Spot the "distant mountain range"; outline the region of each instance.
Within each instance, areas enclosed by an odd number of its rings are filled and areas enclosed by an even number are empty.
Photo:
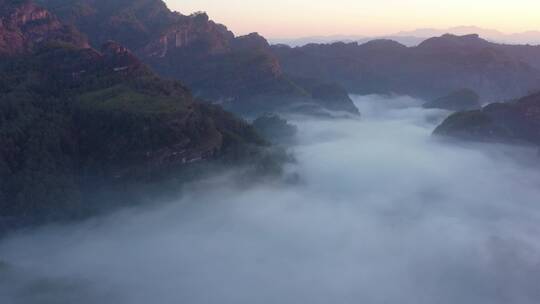
[[[459,36],[447,34],[442,36],[427,39],[417,46],[409,47],[392,40],[375,40],[362,44],[355,42],[350,43],[314,44],[294,48],[282,45],[277,45],[273,47],[285,72],[291,75],[302,77],[317,75],[325,81],[338,83],[352,93],[363,94],[391,93],[411,95],[428,100],[434,99],[464,88],[469,88],[478,93],[484,103],[517,98],[540,89],[540,46],[528,46],[496,44],[483,39],[476,35]]]
[[[399,32],[394,34],[377,36],[345,35],[317,36],[283,39],[269,39],[270,43],[275,44],[285,44],[291,46],[302,46],[311,43],[355,42],[364,43],[376,39],[387,39],[396,41],[407,46],[416,46],[428,38],[440,36],[446,34],[463,35],[476,34],[485,39],[492,42],[508,44],[519,44],[540,45],[540,31],[528,31],[524,32],[507,34],[500,31],[473,26],[459,26],[445,29],[426,28]]]

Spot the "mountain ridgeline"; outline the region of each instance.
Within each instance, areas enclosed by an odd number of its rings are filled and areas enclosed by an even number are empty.
[[[227,108],[242,114],[254,114],[277,110],[287,110],[297,104],[317,104],[321,109],[338,110],[358,114],[357,110],[343,88],[331,103],[328,109],[328,100],[319,98],[317,92],[331,87],[332,83],[322,83],[318,86],[309,85],[305,86],[294,81],[283,72],[280,64],[267,41],[256,33],[244,36],[237,37],[223,25],[215,23],[204,13],[197,13],[189,16],[170,11],[161,0],[39,0],[41,4],[59,16],[65,22],[80,29],[89,39],[93,47],[113,39],[131,49],[143,61],[161,75],[181,81],[193,90],[195,95],[221,104]]]

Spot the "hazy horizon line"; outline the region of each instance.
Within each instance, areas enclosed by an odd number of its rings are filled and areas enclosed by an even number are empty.
[[[404,30],[374,34],[360,33],[346,33],[324,34],[302,35],[280,36],[264,36],[267,38],[272,40],[287,39],[296,39],[319,38],[327,38],[340,37],[344,38],[348,37],[353,38],[366,38],[381,37],[401,35],[413,32],[422,31],[441,31],[472,28],[483,31],[497,32],[497,34],[508,36],[532,33],[538,34],[540,38],[540,30],[535,30],[535,29],[511,32],[498,30],[498,29],[484,27],[473,25],[455,25],[457,26],[443,27],[422,27]],[[478,34],[482,37],[481,33],[471,32],[468,34]],[[425,36],[414,36],[419,38],[430,37],[427,35]]]

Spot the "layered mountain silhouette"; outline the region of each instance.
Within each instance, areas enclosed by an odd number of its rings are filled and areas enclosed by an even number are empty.
[[[485,39],[495,43],[529,45],[540,45],[540,31],[528,31],[513,33],[504,33],[496,30],[488,29],[476,26],[457,26],[443,29],[431,28],[422,28],[409,31],[403,31],[387,35],[370,36],[364,35],[340,35],[316,36],[296,38],[274,39],[270,40],[272,44],[285,44],[294,47],[303,46],[307,44],[316,43],[354,42],[365,43],[374,40],[384,39],[396,41],[407,46],[417,46],[425,40],[434,37],[450,34],[461,36],[473,34],[477,34]]]
[[[439,36],[446,34],[451,34],[463,36],[463,35],[476,34],[488,40],[496,43],[530,45],[540,45],[540,31],[528,31],[512,33],[504,33],[500,31],[476,26],[455,26],[457,27],[443,28],[445,29],[428,28],[418,29],[410,31],[403,31],[390,36],[398,38],[403,37],[416,37],[420,39],[424,39]]]
[[[189,174],[200,174],[199,170],[189,173],[192,167],[222,160],[232,164],[252,163],[271,171],[274,159],[266,152],[266,144],[249,124],[216,106],[197,100],[181,82],[160,78],[128,49],[117,42],[107,41],[99,49],[91,48],[83,36],[71,26],[64,25],[53,14],[30,1],[18,1],[2,1],[0,9],[0,115],[0,229],[11,219],[41,222],[45,220],[84,215],[102,208],[109,208],[108,204],[135,203],[142,201],[140,194],[166,180],[179,182]]]
[[[285,72],[298,76],[320,75],[324,81],[336,82],[346,88],[349,92],[362,94],[385,93],[405,94],[431,100],[463,88],[469,88],[478,93],[482,102],[500,101],[520,97],[540,88],[540,47],[496,44],[482,39],[477,35],[457,36],[452,34],[426,40],[416,47],[407,47],[391,40],[375,40],[364,44],[352,43],[314,44],[293,48],[282,45],[273,46],[273,50],[279,59]]]
[[[311,103],[325,108],[329,101],[319,99],[308,87],[299,85],[283,73],[280,63],[273,53],[267,41],[261,36],[255,33],[249,35],[237,37],[223,25],[214,22],[204,13],[197,13],[189,16],[170,11],[161,0],[40,0],[41,4],[48,8],[68,24],[75,26],[88,36],[92,45],[97,46],[109,40],[117,41],[134,51],[141,59],[161,75],[179,80],[191,88],[196,95],[219,103],[232,110],[242,113],[257,113],[286,108],[294,104]],[[330,110],[340,110],[358,113],[356,109],[346,93],[336,96]]]

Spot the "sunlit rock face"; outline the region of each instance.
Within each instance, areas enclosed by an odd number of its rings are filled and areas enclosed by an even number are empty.
[[[152,57],[165,57],[171,54],[177,49],[183,49],[194,48],[202,54],[215,54],[230,51],[231,47],[231,41],[234,40],[234,34],[225,27],[209,20],[208,16],[204,12],[190,16],[175,15],[177,20],[165,29],[164,33],[158,34],[156,38],[146,46],[142,52],[145,56]]]

